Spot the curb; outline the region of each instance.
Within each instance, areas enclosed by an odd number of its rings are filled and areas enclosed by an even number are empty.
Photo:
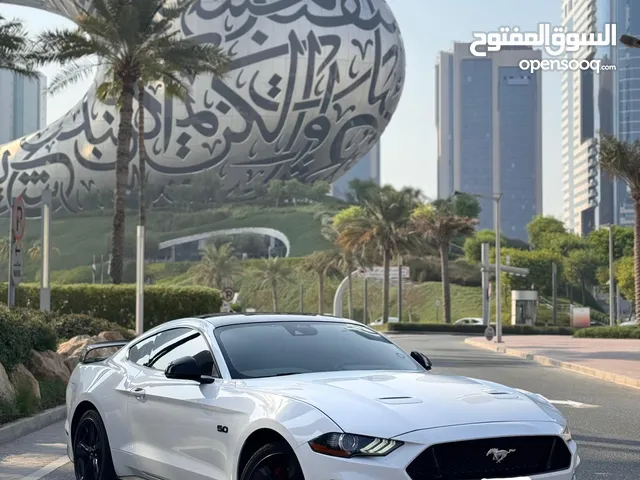
[[[412,336],[417,335],[445,335],[458,336],[473,337],[475,336],[484,338],[484,334],[480,333],[474,334],[475,333],[449,332],[427,331],[414,331],[416,332],[408,331],[405,332],[401,331],[379,331],[377,332],[386,335],[408,335]]]
[[[32,433],[58,422],[64,419],[66,415],[66,406],[62,405],[45,411],[30,417],[24,418],[0,427],[0,445],[14,440],[27,434]]]
[[[636,389],[640,389],[640,379],[625,376],[572,363],[557,360],[549,357],[533,354],[499,345],[496,345],[485,340],[483,341],[467,338],[465,343],[476,347],[532,361],[542,365],[555,367],[592,377],[611,383]]]

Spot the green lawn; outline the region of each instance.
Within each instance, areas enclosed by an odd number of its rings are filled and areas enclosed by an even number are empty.
[[[277,208],[252,205],[225,206],[220,208],[190,212],[182,212],[174,210],[151,210],[148,215],[147,232],[147,244],[154,243],[188,235],[223,229],[247,227],[268,227],[282,231],[292,242],[291,256],[303,256],[328,247],[328,243],[321,233],[321,217],[323,213],[332,213],[330,207],[320,204],[313,205],[289,206]],[[54,214],[51,232],[53,245],[59,250],[59,254],[54,253],[51,260],[52,278],[68,275],[68,272],[59,272],[80,267],[84,270],[90,267],[94,254],[99,262],[101,253],[108,256],[112,225],[112,216],[108,213],[92,215],[82,214],[56,219]],[[28,219],[23,245],[26,250],[40,238],[41,223],[39,219]],[[135,212],[128,212],[126,225],[127,249],[132,257],[134,252],[137,217]],[[25,258],[25,282],[35,279],[39,270],[39,262]],[[3,217],[0,221],[0,231],[9,232],[9,220]],[[82,274],[86,281],[91,279],[90,269]]]

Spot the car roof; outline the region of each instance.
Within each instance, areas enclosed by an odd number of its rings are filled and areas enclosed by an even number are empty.
[[[334,322],[362,325],[360,322],[335,316],[327,315],[300,313],[257,313],[220,313],[200,315],[192,318],[197,319],[204,320],[215,328],[230,325],[253,323],[282,322],[306,322],[310,321],[317,322]]]

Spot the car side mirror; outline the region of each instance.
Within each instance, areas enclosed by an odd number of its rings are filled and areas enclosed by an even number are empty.
[[[169,364],[165,371],[165,376],[170,379],[192,380],[201,383],[209,384],[214,382],[215,380],[210,371],[204,371],[204,367],[198,364],[194,357],[190,356],[182,357]]]
[[[432,363],[429,358],[425,355],[417,351],[412,351],[410,355],[415,361],[421,365],[424,369],[428,371],[432,369]]]

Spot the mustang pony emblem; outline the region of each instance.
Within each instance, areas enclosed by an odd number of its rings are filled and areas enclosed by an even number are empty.
[[[486,454],[486,456],[493,455],[493,460],[497,463],[499,463],[507,457],[507,455],[511,453],[516,451],[515,449],[505,450],[500,450],[496,448],[491,448]]]

